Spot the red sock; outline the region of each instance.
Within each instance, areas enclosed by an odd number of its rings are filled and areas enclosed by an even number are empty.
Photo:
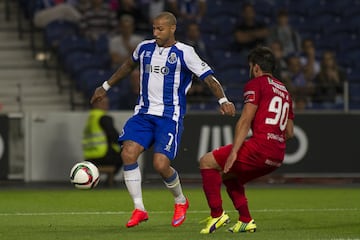
[[[208,204],[211,210],[211,215],[213,218],[221,216],[223,212],[221,194],[221,184],[222,182],[220,173],[217,170],[213,169],[201,169],[202,180],[203,184],[203,189],[207,199]]]
[[[238,183],[237,179],[228,179],[230,180],[226,180],[222,183],[226,186],[227,192],[233,203],[234,207],[238,210],[239,216],[239,220],[246,223],[250,222],[252,219],[249,211],[247,199],[245,195],[245,192],[244,187],[242,184]]]

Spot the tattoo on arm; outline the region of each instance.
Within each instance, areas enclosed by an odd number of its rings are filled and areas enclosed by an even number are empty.
[[[217,99],[219,99],[225,96],[223,89],[221,85],[217,79],[212,75],[208,75],[204,80],[205,82],[212,92]]]

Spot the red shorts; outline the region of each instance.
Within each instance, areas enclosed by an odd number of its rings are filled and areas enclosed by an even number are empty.
[[[239,177],[239,181],[244,184],[252,180],[260,177],[270,173],[277,169],[281,165],[281,161],[271,161],[268,157],[264,156],[261,152],[252,150],[248,147],[248,143],[244,142],[242,146],[238,152],[237,159],[230,170],[229,173],[235,174]],[[218,148],[212,151],[214,157],[217,162],[223,170],[226,160],[230,153],[232,148],[232,144]]]

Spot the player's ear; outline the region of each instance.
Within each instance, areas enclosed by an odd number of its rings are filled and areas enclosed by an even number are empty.
[[[260,75],[262,71],[259,65],[257,64],[256,63],[253,67],[253,69],[255,77],[259,76]]]
[[[254,73],[258,73],[259,66],[256,64],[255,65],[254,63],[253,68]]]
[[[170,28],[171,32],[174,33],[175,33],[176,29],[176,25],[172,25]]]
[[[262,72],[262,71],[261,67],[257,64],[256,65],[256,70],[258,73]]]

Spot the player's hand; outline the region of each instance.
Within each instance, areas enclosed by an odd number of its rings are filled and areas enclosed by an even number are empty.
[[[231,102],[225,102],[220,105],[220,110],[221,114],[225,115],[234,116],[235,116],[236,111],[235,108],[234,104]]]
[[[105,89],[101,86],[97,88],[96,89],[92,97],[91,98],[90,103],[92,104],[97,101],[100,101],[106,94],[106,93]]]
[[[231,152],[226,161],[223,171],[225,174],[228,173],[231,168],[236,160],[237,156],[237,153],[232,151]]]

